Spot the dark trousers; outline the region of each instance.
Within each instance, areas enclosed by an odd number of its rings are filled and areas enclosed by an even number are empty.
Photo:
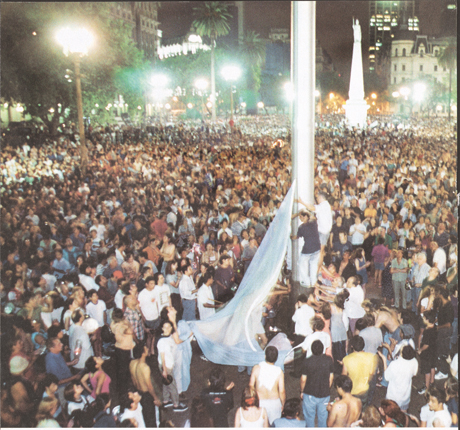
[[[342,361],[343,359],[346,355],[346,340],[342,341],[332,343],[332,354],[334,362],[334,373],[340,375],[342,371],[342,365],[337,361]]]
[[[142,412],[146,427],[147,428],[151,427],[155,428],[157,427],[155,409],[154,400],[152,396],[149,392],[143,392],[139,394],[141,394],[142,398],[140,403],[141,403],[143,409]]]
[[[294,368],[293,372],[298,375],[300,376],[301,375],[303,362],[305,358],[305,354],[302,349],[301,347],[294,349]],[[294,334],[294,341],[293,346],[297,346],[301,344],[305,339],[305,336],[298,335]]]

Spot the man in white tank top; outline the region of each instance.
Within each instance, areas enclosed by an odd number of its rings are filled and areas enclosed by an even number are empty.
[[[270,426],[274,420],[281,417],[282,409],[286,399],[284,380],[284,374],[280,367],[274,365],[278,357],[278,352],[277,348],[273,346],[268,346],[265,351],[265,361],[260,363],[253,368],[249,384],[252,387],[256,390],[259,397],[259,404],[266,409]]]

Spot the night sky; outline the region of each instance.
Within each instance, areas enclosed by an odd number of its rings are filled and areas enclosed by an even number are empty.
[[[369,1],[330,1],[318,0],[316,4],[316,34],[321,46],[325,49],[332,58],[335,68],[341,73],[348,76],[351,65],[353,38],[352,17],[359,19],[361,25],[363,37],[363,55],[364,67],[367,68],[368,37],[369,31],[368,21],[369,17]],[[245,1],[245,29],[255,31],[266,39],[271,28],[283,28],[290,29],[291,1]],[[201,2],[177,1],[179,2],[161,2],[158,18],[160,22],[159,28],[163,31],[163,38],[166,39],[186,35],[193,21],[193,7]],[[434,35],[439,32],[441,3],[437,0],[419,0],[420,6],[420,34]]]

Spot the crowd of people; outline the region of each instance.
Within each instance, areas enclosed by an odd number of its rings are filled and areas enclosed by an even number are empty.
[[[303,241],[298,259],[301,293],[289,308],[288,288],[266,298],[260,346],[265,349],[265,361],[255,365],[234,416],[227,420],[228,412],[234,408],[233,383],[225,384],[225,372],[216,368],[206,376],[208,384],[200,395],[189,401],[185,395],[190,385],[194,337],[187,321],[209,318],[232,298],[291,184],[291,146],[288,120],[278,115],[245,122],[232,128],[224,124],[184,123],[151,126],[142,134],[112,133],[109,127],[88,131],[89,164],[81,170],[79,147],[69,134],[36,146],[27,143],[13,148],[5,140],[0,158],[2,207],[1,235],[2,377],[1,416],[5,427],[141,427],[172,426],[162,418],[166,409],[187,416],[190,427],[267,426],[376,427],[458,425],[457,343],[458,325],[456,138],[452,125],[441,119],[408,122],[397,128],[390,121],[362,132],[346,130],[335,115],[319,118],[315,136],[315,204],[296,200],[300,225],[290,239]],[[284,370],[275,365],[279,351],[271,340],[281,327],[295,348],[292,377],[298,380],[299,391],[287,394]],[[413,376],[423,375],[425,385],[416,389],[428,402],[420,412],[410,414]],[[375,406],[375,390],[388,387],[379,407]],[[370,285],[379,289],[381,298],[368,300]]]

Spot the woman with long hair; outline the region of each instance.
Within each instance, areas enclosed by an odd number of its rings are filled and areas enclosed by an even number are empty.
[[[92,356],[87,359],[85,363],[85,370],[86,374],[82,377],[81,382],[82,386],[89,392],[94,399],[101,393],[109,393],[109,388],[111,380],[110,376],[106,374],[102,367],[104,360],[100,357]],[[88,381],[90,382],[92,389],[88,386]]]
[[[248,386],[243,391],[241,401],[241,407],[237,409],[235,416],[235,428],[244,427],[268,428],[269,426],[268,417],[265,408],[259,406],[259,398],[254,388]]]

